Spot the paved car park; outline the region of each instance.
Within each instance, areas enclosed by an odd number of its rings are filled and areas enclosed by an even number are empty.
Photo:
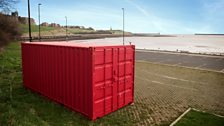
[[[223,94],[224,86],[224,73],[224,57],[220,56],[197,55],[193,54],[164,53],[162,52],[146,52],[136,50],[136,65],[135,72],[136,70],[135,87],[135,105],[131,107],[132,109],[133,116],[134,117],[130,116],[130,120],[134,118],[138,125],[168,125],[182,114],[186,110],[190,107],[205,111],[211,113],[223,115],[224,113],[224,99],[223,101],[224,93]],[[218,72],[213,72],[197,70],[198,69],[202,69],[214,71],[220,71]],[[121,111],[125,113],[129,113],[126,109]],[[173,67],[174,66],[184,66],[183,68]],[[184,67],[197,68],[195,69],[189,69]],[[169,64],[168,66],[162,64]]]
[[[212,70],[222,72],[224,72],[224,56],[214,56],[204,55],[192,54],[174,53],[165,52],[147,51],[137,50],[136,53],[136,60],[142,60],[156,63],[160,63],[173,65],[189,67],[197,68],[202,69]]]
[[[135,101],[134,106],[129,107],[132,109],[123,109],[118,112],[122,112],[127,113],[124,115],[130,115],[128,119],[131,120],[135,120],[136,124],[140,126],[145,125],[168,125],[182,114],[186,110],[190,107],[194,108],[211,113],[222,115],[224,114],[224,91],[224,73],[216,72],[203,71],[195,69],[182,68],[152,63],[145,61],[136,61],[136,66],[135,70],[136,74],[135,79]]]

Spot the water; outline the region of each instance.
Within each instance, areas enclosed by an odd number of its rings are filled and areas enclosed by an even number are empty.
[[[175,51],[185,51],[195,53],[217,54],[219,55],[220,54],[224,55],[224,36],[204,36],[186,35],[177,35],[177,37],[126,37],[125,40],[125,44],[129,44],[129,42],[130,42],[135,45],[136,45],[136,49],[143,49],[156,50]],[[108,45],[122,45],[123,43],[123,39],[124,38],[121,37],[117,38],[110,38],[100,39],[80,40],[76,40],[72,42],[83,43],[90,43]]]

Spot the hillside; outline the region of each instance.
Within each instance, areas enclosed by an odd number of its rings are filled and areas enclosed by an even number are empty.
[[[68,35],[87,34],[106,34],[117,35],[121,35],[124,33],[120,30],[96,30],[89,28],[76,28],[72,27],[71,29],[69,26],[68,31]],[[55,27],[45,26],[41,26],[41,36],[62,36],[66,35],[66,28],[64,27]],[[20,25],[22,33],[22,37],[28,37],[29,28],[28,25],[22,24]],[[39,35],[39,29],[38,25],[33,25],[31,26],[32,36],[34,37]],[[125,34],[130,35],[132,34],[129,32],[125,32]]]

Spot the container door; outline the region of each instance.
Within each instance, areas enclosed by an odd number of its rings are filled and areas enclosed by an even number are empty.
[[[111,48],[95,48],[94,54],[94,71],[93,75],[94,75],[93,79],[94,83],[94,109],[94,113],[95,117],[101,117],[113,111],[113,78],[113,56],[113,49]]]
[[[125,47],[127,46],[123,47],[103,48],[96,48],[94,52],[94,112],[96,117],[101,117],[124,106],[133,101],[133,61],[133,49],[131,46]]]
[[[113,96],[113,108],[112,106],[113,111],[117,109],[118,108],[117,103],[118,103],[117,100],[117,90],[118,84],[117,86],[118,82],[118,48],[113,48],[113,77],[112,81],[113,85],[113,94],[112,92]]]
[[[115,71],[117,71],[115,76],[116,80],[115,84],[117,89],[117,107],[120,108],[132,102],[133,102],[133,91],[134,73],[134,50],[132,46],[124,46],[126,47],[122,47],[118,48],[117,55],[117,61],[116,66],[117,66]]]

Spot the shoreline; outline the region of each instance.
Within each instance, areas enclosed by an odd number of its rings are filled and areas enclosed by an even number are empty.
[[[67,40],[78,40],[93,39],[97,39],[110,38],[123,37],[123,34],[97,34],[93,33],[95,34],[91,34],[85,33],[87,34],[81,34],[69,35],[67,36]],[[151,34],[125,34],[125,37],[176,37],[176,35],[167,35],[163,34],[165,35]],[[64,41],[66,40],[66,36],[64,35],[57,35],[53,36],[41,36],[41,40],[46,41]],[[19,36],[21,37],[17,37],[16,40],[21,41],[28,41],[29,39],[29,37],[27,36]],[[37,36],[32,36],[32,40],[35,41],[39,41],[39,37]]]
[[[221,50],[221,52],[208,51],[208,52],[201,50],[195,51],[196,48],[201,49],[202,47],[206,47],[210,48],[210,45],[206,46],[203,46],[205,40],[201,40],[201,38],[197,38],[200,36],[194,35],[187,35],[183,36],[183,35],[162,36],[141,36],[133,34],[126,34],[125,37],[127,37],[126,39],[127,43],[129,41],[136,45],[136,50],[141,51],[161,52],[165,53],[186,54],[198,55],[217,56],[224,56],[224,54]],[[83,40],[87,40],[87,43],[97,42],[102,43],[112,43],[116,44],[116,42],[124,36],[122,34],[78,34],[74,35],[70,35],[66,40],[66,36],[43,36],[40,41],[52,41],[50,42],[57,41],[68,41]],[[185,48],[179,45],[179,47],[175,47],[173,44],[174,47],[164,48],[168,44],[164,44],[167,42],[172,42],[170,43],[176,42],[178,45],[178,42],[190,42],[190,45],[185,46],[185,47],[189,46],[188,48]],[[21,41],[29,41],[29,37],[22,37],[17,40]],[[32,37],[34,42],[39,40],[38,36]],[[203,39],[208,38],[208,36],[204,36]],[[209,37],[210,41],[214,40]],[[195,41],[199,43],[195,43],[197,45],[194,45]],[[99,39],[99,41],[97,40],[93,40],[95,39]],[[173,48],[177,48],[176,50]],[[147,43],[150,42],[151,44]],[[159,45],[155,44],[158,43]],[[144,44],[145,46],[141,45]],[[216,37],[216,35],[213,36]],[[135,39],[138,38],[137,40]],[[199,39],[198,41],[196,40]],[[193,50],[190,49],[192,48]]]
[[[74,40],[82,40],[93,39],[97,39],[110,38],[123,37],[123,35],[121,34],[79,34],[75,35],[71,35],[67,36],[67,38],[66,40],[66,36],[41,36],[41,40],[44,41],[59,41]],[[16,38],[16,40],[21,41],[29,41],[29,37],[23,36]],[[35,36],[31,38],[33,39],[31,40],[35,41],[39,41],[39,37],[37,36]],[[130,35],[125,35],[125,37],[134,37],[136,36]]]

